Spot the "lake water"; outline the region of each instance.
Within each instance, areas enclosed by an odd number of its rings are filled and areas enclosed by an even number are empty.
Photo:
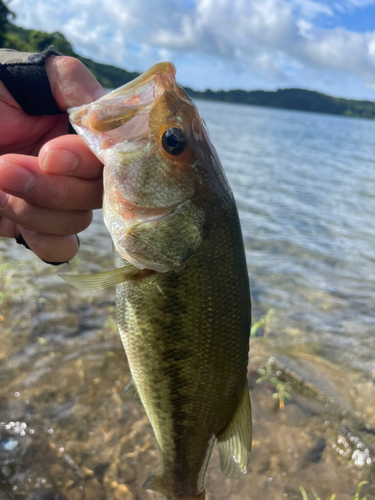
[[[253,354],[267,361],[269,356],[282,356],[288,373],[294,362],[316,374],[317,381],[302,373],[321,400],[326,397],[340,406],[336,414],[326,401],[320,409],[295,388],[283,411],[274,404],[272,384],[250,384],[254,411],[254,454],[247,477],[235,484],[217,474],[217,457],[212,459],[207,480],[207,499],[302,499],[299,486],[316,489],[323,499],[336,492],[339,499],[350,500],[360,479],[368,480],[367,499],[375,498],[373,461],[375,425],[375,181],[375,121],[202,101],[196,103],[204,118],[235,195],[241,219],[251,285],[254,320],[260,319],[272,309],[273,324],[265,340],[261,328],[253,340]],[[131,498],[148,499],[161,497],[141,489],[142,482],[157,462],[155,444],[146,419],[122,391],[129,374],[114,325],[113,314],[114,292],[102,291],[94,297],[72,289],[57,277],[55,271],[12,242],[1,240],[0,249],[2,258],[3,302],[0,308],[1,371],[0,422],[0,498],[25,498],[37,491],[39,496],[29,496],[30,500],[52,492],[58,499]],[[111,269],[111,243],[98,211],[90,228],[81,235],[81,252],[71,265],[77,272]],[[28,443],[13,429],[23,422]],[[125,427],[132,437],[128,449],[120,430]],[[100,442],[112,452],[99,458]],[[127,470],[121,464],[124,453],[131,462]],[[250,371],[255,379],[258,360]],[[103,408],[114,408],[110,417]],[[134,447],[138,450],[136,458],[131,454]],[[1,442],[1,424],[5,433]],[[15,259],[19,263],[10,271]]]
[[[299,328],[298,342],[317,342],[323,355],[338,362],[375,373],[375,126],[375,122],[334,116],[241,106],[200,102],[199,107],[205,119],[233,189],[240,213],[251,281],[254,312],[257,317],[271,307],[276,309],[280,329]],[[296,341],[282,334],[280,342]]]

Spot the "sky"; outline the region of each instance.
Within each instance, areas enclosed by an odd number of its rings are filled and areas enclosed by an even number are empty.
[[[340,97],[375,100],[375,0],[63,0],[12,0],[8,6],[17,16],[15,22],[20,26],[49,32],[61,31],[72,44],[75,51],[98,62],[115,65],[131,71],[143,71],[158,61],[171,60],[177,67],[177,78],[180,84],[198,90],[213,89],[275,90],[279,88],[305,88]]]

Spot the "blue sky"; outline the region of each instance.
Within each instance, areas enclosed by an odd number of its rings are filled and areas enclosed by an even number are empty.
[[[336,11],[334,15],[325,17],[320,19],[320,25],[325,28],[330,29],[340,27],[344,27],[348,30],[363,33],[367,31],[374,31],[375,27],[375,5],[369,5],[362,8],[356,8],[346,9],[343,11]]]
[[[177,77],[180,83],[199,90],[210,88],[214,90],[239,88],[272,90],[292,87],[305,88],[348,98],[375,100],[375,0],[131,0],[29,0],[13,0],[9,6],[17,14],[16,23],[21,26],[50,32],[61,31],[71,42],[78,53],[100,62],[116,65],[132,71],[143,71],[158,61],[170,60],[177,66]]]

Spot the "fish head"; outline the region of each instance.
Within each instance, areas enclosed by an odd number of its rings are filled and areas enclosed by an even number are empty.
[[[104,194],[103,205],[104,219],[118,253],[137,267],[163,272],[182,269],[186,263],[197,251],[202,241],[207,209],[208,193],[230,191],[205,126],[194,103],[183,89],[176,83],[175,76],[176,71],[173,64],[166,62],[156,65],[134,80],[102,97],[91,104],[68,110],[73,127],[104,165]]]

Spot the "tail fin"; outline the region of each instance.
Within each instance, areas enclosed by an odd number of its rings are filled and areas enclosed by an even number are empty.
[[[144,488],[162,493],[166,496],[167,500],[205,500],[205,492],[195,495],[186,494],[182,493],[181,494],[173,491],[173,487],[166,482],[164,478],[159,469],[158,469],[150,475],[146,480],[143,485]]]

